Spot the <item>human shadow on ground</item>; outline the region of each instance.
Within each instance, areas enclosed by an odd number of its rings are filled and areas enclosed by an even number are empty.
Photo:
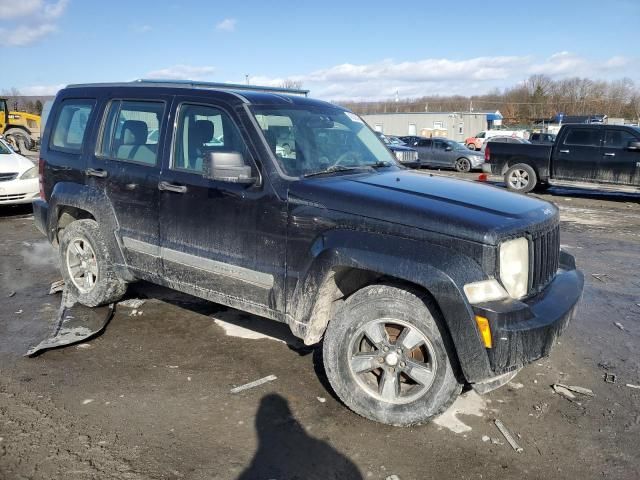
[[[363,478],[355,464],[344,455],[336,450],[326,442],[309,436],[301,425],[293,416],[287,401],[279,395],[271,394],[264,397],[261,401],[255,421],[259,444],[252,462],[238,478],[238,480],[274,479],[283,480],[357,480]]]

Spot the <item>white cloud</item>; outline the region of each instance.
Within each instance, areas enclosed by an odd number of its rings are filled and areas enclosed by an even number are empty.
[[[12,0],[0,0],[0,19],[5,19],[16,18],[35,13],[42,7],[42,0],[22,0],[18,1]]]
[[[12,20],[0,26],[0,46],[10,47],[15,46],[24,46],[32,44],[57,30],[55,22],[64,12],[70,0],[60,0],[49,2],[42,0],[0,0],[0,20]]]
[[[627,66],[632,63],[632,60],[626,57],[622,56],[613,56],[603,63],[602,69],[610,69],[623,68]]]
[[[61,84],[56,85],[36,85],[20,88],[21,95],[32,96],[53,96],[60,90],[67,85]]]
[[[211,66],[174,65],[174,66],[169,67],[153,71],[147,73],[147,77],[152,78],[180,80],[203,80],[211,78],[211,75],[215,72],[215,68]]]
[[[60,17],[64,12],[70,0],[58,0],[57,2],[46,4],[44,6],[44,15],[46,18],[53,19]]]
[[[147,33],[153,30],[153,27],[147,24],[142,24],[144,25],[132,25],[131,30],[135,33],[142,34]]]
[[[237,20],[232,18],[226,18],[218,23],[215,28],[220,31],[232,32],[235,31]]]
[[[298,75],[290,75],[286,78],[302,82],[304,88],[310,89],[314,97],[335,100],[375,100],[393,98],[397,91],[402,98],[432,95],[468,95],[485,93],[493,89],[515,85],[533,74],[544,74],[556,78],[579,76],[618,78],[625,76],[636,77],[640,66],[638,59],[616,56],[603,61],[588,59],[564,50],[541,60],[528,55],[512,56],[479,57],[459,60],[432,58],[400,62],[388,59],[368,64],[341,64]],[[279,86],[285,77],[272,77],[257,75],[251,77],[251,83],[256,85]]]
[[[0,46],[24,46],[32,44],[51,33],[56,31],[56,26],[51,24],[40,24],[42,25],[34,26],[22,25],[12,29],[8,29],[0,28]]]

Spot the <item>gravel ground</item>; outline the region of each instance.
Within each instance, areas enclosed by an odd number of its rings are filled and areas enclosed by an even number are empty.
[[[89,479],[100,478],[147,479],[383,479],[396,474],[400,479],[563,478],[640,478],[640,391],[625,384],[640,385],[640,278],[640,196],[603,194],[555,188],[541,197],[561,206],[563,247],[573,253],[586,278],[585,296],[577,316],[550,357],[524,368],[510,385],[482,397],[467,391],[442,418],[421,427],[404,429],[384,426],[359,418],[339,403],[328,388],[317,350],[304,348],[279,324],[144,283],[133,285],[128,296],[148,298],[135,317],[130,308],[118,307],[104,334],[84,344],[50,351],[32,359],[23,357],[25,351],[48,334],[60,301],[60,295],[48,295],[49,284],[59,278],[55,254],[34,227],[29,208],[0,208],[0,479]],[[557,382],[593,389],[594,397],[579,396],[573,403],[553,392],[550,385]],[[519,454],[512,450],[493,424],[495,418],[501,419],[525,450]],[[269,375],[278,379],[235,395],[229,389]],[[617,375],[616,384],[604,383],[605,372]]]

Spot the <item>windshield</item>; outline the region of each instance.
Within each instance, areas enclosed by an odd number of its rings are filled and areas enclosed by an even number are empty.
[[[0,154],[11,154],[12,152],[6,144],[2,141],[0,141]]]
[[[275,155],[280,167],[287,176],[299,177],[329,170],[336,172],[354,168],[366,168],[383,164],[396,165],[395,159],[372,130],[355,114],[331,107],[293,107],[253,106],[252,110],[268,144]]]

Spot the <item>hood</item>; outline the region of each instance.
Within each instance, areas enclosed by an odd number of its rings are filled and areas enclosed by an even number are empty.
[[[8,154],[0,154],[0,173],[7,173],[16,172],[20,175],[36,165],[33,162],[25,157],[16,153],[10,153]]]
[[[417,228],[491,245],[495,245],[504,237],[522,233],[550,221],[558,222],[558,209],[550,203],[495,187],[469,181],[396,169],[372,173],[341,175],[330,177],[305,179],[291,184],[288,195],[321,205],[328,209]]]
[[[399,151],[416,151],[415,149],[407,146],[401,145],[387,145],[387,146],[392,152]]]

